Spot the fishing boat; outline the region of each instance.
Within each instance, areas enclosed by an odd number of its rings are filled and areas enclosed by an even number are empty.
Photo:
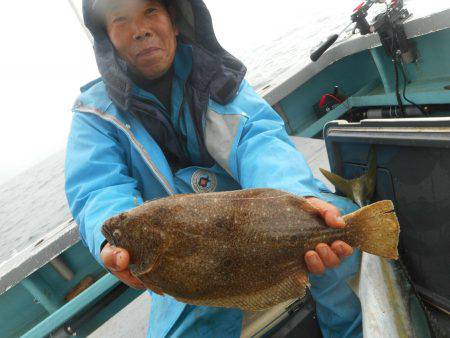
[[[347,178],[357,177],[366,169],[369,150],[374,146],[377,151],[377,187],[374,199],[390,199],[394,201],[402,228],[400,247],[401,262],[395,265],[381,261],[363,260],[360,275],[353,285],[363,304],[365,336],[402,336],[429,337],[450,335],[450,209],[448,205],[450,130],[450,9],[445,4],[429,13],[415,12],[413,6],[406,9],[401,0],[394,1],[369,20],[371,8],[376,2],[368,0],[343,19],[343,34],[335,34],[311,54],[311,59],[300,60],[280,77],[269,78],[257,90],[284,119],[288,132],[309,163],[316,177],[323,178],[318,168],[327,168]],[[145,336],[150,302],[148,293],[131,289],[100,267],[81,242],[75,222],[67,216],[67,221],[34,239],[32,245],[9,256],[0,266],[0,337],[21,337],[114,336]],[[292,337],[307,333],[307,337],[320,337],[312,298],[308,296],[260,313],[245,315],[242,337]],[[378,317],[394,324],[380,329],[374,318]],[[390,301],[381,304],[376,302],[377,292]],[[65,200],[62,186],[58,193],[61,199]],[[64,156],[58,156],[53,159],[62,163]],[[63,177],[61,164],[56,173]],[[352,22],[351,28],[344,21],[348,19]],[[19,212],[26,212],[26,205]]]

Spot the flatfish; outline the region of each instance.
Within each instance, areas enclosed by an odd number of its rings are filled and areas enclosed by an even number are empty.
[[[168,294],[180,301],[196,305],[239,308],[245,311],[256,311],[265,309],[285,301],[304,296],[308,283],[307,271],[303,256],[309,250],[314,249],[318,243],[331,243],[338,239],[369,253],[392,259],[397,259],[399,226],[392,202],[383,201],[372,204],[344,217],[347,227],[340,229],[327,227],[318,212],[306,199],[283,191],[272,189],[250,189],[238,191],[182,195],[177,195],[144,203],[140,206],[107,220],[102,227],[102,232],[111,244],[128,250],[130,254],[130,271],[152,291],[161,295]]]

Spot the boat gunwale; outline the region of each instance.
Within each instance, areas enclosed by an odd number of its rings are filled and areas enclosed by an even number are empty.
[[[58,256],[63,252],[78,242],[80,239],[78,227],[73,219],[69,219],[46,234],[32,244],[16,254],[9,259],[0,264],[0,295],[6,292],[43,266]]]
[[[307,65],[303,66],[299,69],[294,67],[290,73],[284,76],[274,79],[261,89],[257,91],[269,104],[273,105],[279,102],[326,68],[338,61],[346,57],[356,54],[365,50],[373,49],[381,46],[381,42],[379,38],[378,34],[369,34],[364,36],[358,35],[352,35],[343,40],[338,42],[325,52],[319,60],[315,62],[309,61]],[[450,8],[421,17],[411,17],[405,21],[404,26],[407,38],[410,39],[430,34],[450,28]]]

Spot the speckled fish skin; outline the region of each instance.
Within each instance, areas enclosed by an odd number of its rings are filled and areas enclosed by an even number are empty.
[[[307,272],[303,257],[306,252],[322,242],[329,243],[339,238],[354,246],[360,246],[364,242],[361,225],[353,226],[352,217],[345,218],[349,227],[342,229],[328,228],[317,212],[305,199],[282,191],[271,189],[252,189],[228,192],[171,196],[167,198],[152,201],[108,220],[102,227],[103,233],[110,243],[128,250],[131,258],[130,270],[150,289],[159,294],[168,294],[184,302],[199,305],[237,307],[249,311],[261,310],[290,299],[304,296],[307,281]],[[393,229],[395,240],[388,252],[382,252],[386,257],[397,258],[398,225],[396,221],[390,220],[389,224]],[[380,212],[386,214],[392,213],[392,203],[387,201]],[[361,216],[353,216],[361,223]]]

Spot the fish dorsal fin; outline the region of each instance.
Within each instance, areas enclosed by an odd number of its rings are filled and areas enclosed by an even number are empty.
[[[276,305],[292,299],[305,297],[306,289],[308,285],[307,273],[300,272],[296,275],[288,277],[279,283],[266,289],[244,295],[235,296],[219,299],[186,299],[175,297],[182,302],[197,305],[232,308],[239,308],[244,311],[261,311],[267,309]]]

